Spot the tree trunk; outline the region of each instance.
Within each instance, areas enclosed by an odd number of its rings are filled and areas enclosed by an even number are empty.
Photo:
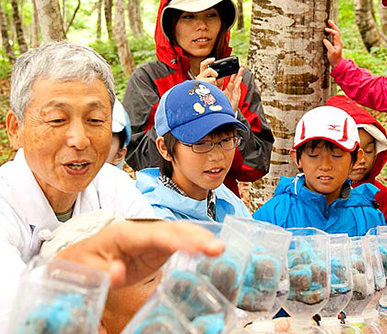
[[[67,29],[67,11],[66,0],[62,0],[62,11],[63,27],[64,31],[68,30]]]
[[[65,39],[66,37],[63,27],[63,22],[59,4],[58,0],[36,0],[36,3],[38,11],[38,16],[39,24],[42,35],[43,42],[57,41]]]
[[[379,47],[383,44],[387,48],[387,38],[382,34],[377,25],[374,16],[372,0],[354,0],[355,21],[358,28],[364,44],[368,51],[370,51],[372,47]]]
[[[381,25],[382,31],[386,36],[387,34],[387,12],[386,7],[382,4],[381,0],[378,7],[380,21]]]
[[[39,31],[38,14],[36,4],[36,0],[32,0],[33,6],[33,12],[32,31],[32,47],[35,48],[39,46]]]
[[[16,35],[19,47],[20,53],[25,53],[28,49],[28,47],[24,37],[24,35],[22,27],[22,23],[19,14],[19,10],[17,0],[11,0],[11,2],[13,13],[13,20],[14,22]]]
[[[248,66],[254,74],[261,92],[265,113],[273,131],[275,139],[271,160],[270,173],[262,179],[252,184],[250,191],[250,208],[253,212],[272,197],[279,180],[280,176],[295,176],[298,170],[289,155],[289,151],[292,146],[296,125],[299,120],[305,112],[324,103],[330,95],[331,82],[329,74],[330,68],[325,55],[322,41],[324,37],[324,31],[328,17],[332,17],[333,6],[330,0],[297,0],[287,1],[269,0],[265,1],[253,0]]]
[[[130,28],[132,33],[134,37],[138,37],[143,36],[144,33],[142,20],[141,15],[141,8],[140,1],[138,0],[129,0],[128,5],[128,12]]]
[[[127,37],[125,23],[125,0],[115,0],[115,8],[114,31],[115,39],[118,51],[120,62],[126,76],[128,76],[134,71],[135,67],[135,63],[131,54]]]
[[[101,30],[102,22],[102,0],[97,0],[97,29],[96,34],[97,40],[100,40],[101,38],[102,28]]]
[[[243,0],[238,0],[237,7],[238,5],[238,17],[237,26],[237,30],[243,30],[245,29],[244,24],[243,6]]]
[[[104,7],[106,26],[107,30],[109,39],[111,39],[113,35],[112,32],[112,12],[113,0],[104,0]]]
[[[2,45],[3,47],[9,60],[13,60],[14,58],[14,54],[13,49],[10,43],[9,42],[9,37],[7,27],[6,17],[1,5],[1,0],[0,3],[0,23],[1,27]]]

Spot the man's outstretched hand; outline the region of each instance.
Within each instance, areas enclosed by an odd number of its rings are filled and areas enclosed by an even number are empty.
[[[225,245],[210,232],[198,226],[176,222],[140,223],[133,223],[128,221],[104,227],[100,232],[65,249],[58,253],[57,257],[80,263],[95,268],[104,270],[110,273],[111,288],[121,288],[136,283],[155,272],[160,268],[175,251],[182,250],[191,253],[197,253],[201,252],[209,256],[218,256],[224,251]]]

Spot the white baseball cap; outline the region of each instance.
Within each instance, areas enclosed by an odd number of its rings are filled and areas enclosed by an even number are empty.
[[[297,125],[293,146],[292,148],[295,149],[308,141],[315,139],[321,139],[330,141],[346,151],[353,152],[359,145],[360,141],[357,126],[353,118],[344,111],[338,108],[330,106],[321,106],[313,109],[303,115]]]
[[[231,29],[235,23],[237,18],[237,8],[232,0],[171,0],[168,4],[163,10],[161,17],[161,25],[165,36],[166,36],[169,40],[172,32],[171,29],[173,9],[178,10],[184,12],[190,12],[194,13],[203,11],[215,6],[215,5],[219,5],[216,7],[221,10],[221,18],[225,23],[227,31]]]
[[[113,109],[112,124],[112,132],[114,133],[118,133],[125,129],[126,134],[125,145],[126,146],[128,145],[130,140],[131,134],[131,125],[129,117],[123,106],[121,102],[116,99],[114,105]]]

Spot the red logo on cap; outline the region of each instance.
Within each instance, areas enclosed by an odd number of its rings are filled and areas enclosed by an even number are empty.
[[[302,130],[301,134],[300,139],[301,140],[305,139],[305,125],[303,120],[302,125]]]
[[[339,138],[339,141],[343,141],[344,142],[348,140],[348,134],[347,123],[348,119],[346,118],[344,123],[343,132],[343,136],[340,140]]]
[[[340,125],[334,125],[330,124],[329,126],[328,124],[328,130],[330,130],[340,132],[340,128],[339,130]]]

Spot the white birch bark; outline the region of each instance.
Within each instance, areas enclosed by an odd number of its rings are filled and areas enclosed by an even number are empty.
[[[127,38],[125,20],[125,0],[115,0],[115,5],[114,3],[115,8],[114,29],[114,35],[118,51],[118,53],[121,65],[123,68],[125,75],[129,76],[133,72],[135,68],[135,64],[130,51],[128,39]]]
[[[43,42],[57,41],[62,40],[66,38],[65,33],[63,27],[63,21],[58,0],[36,0],[36,4],[38,13],[38,20],[42,36]]]
[[[250,191],[250,208],[253,212],[272,197],[281,176],[295,176],[298,170],[289,155],[289,151],[292,146],[296,124],[305,112],[324,103],[330,95],[331,83],[329,75],[330,71],[322,41],[324,37],[324,30],[328,18],[332,18],[334,4],[329,0],[253,0],[253,5],[248,62],[248,66],[254,74],[261,92],[265,113],[272,128],[275,139],[273,149],[269,174],[262,179],[252,184]]]

